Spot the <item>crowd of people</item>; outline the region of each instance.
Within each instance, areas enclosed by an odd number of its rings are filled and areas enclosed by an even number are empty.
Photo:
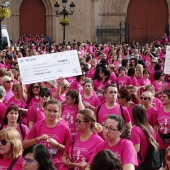
[[[70,170],[144,170],[143,163],[148,153],[150,144],[157,150],[159,150],[161,157],[163,170],[170,170],[170,74],[165,74],[164,69],[168,40],[166,34],[160,42],[160,40],[141,46],[135,41],[130,44],[123,44],[99,43],[85,42],[81,43],[75,41],[66,45],[62,44],[57,44],[42,36],[24,35],[20,37],[18,42],[11,45],[0,52],[0,169],[3,170]],[[82,74],[74,77],[60,77],[59,79],[23,85],[17,60],[18,58],[44,55],[47,54],[68,51],[71,50],[76,50],[79,58]]]

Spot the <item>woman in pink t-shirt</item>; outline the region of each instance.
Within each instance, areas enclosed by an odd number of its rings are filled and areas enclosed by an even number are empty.
[[[117,115],[109,115],[104,125],[103,126],[103,134],[105,139],[106,140],[100,143],[96,146],[88,164],[91,165],[91,163],[95,155],[100,151],[106,149],[108,149],[114,152],[119,158],[123,166],[123,170],[134,170],[136,165],[138,165],[137,156],[136,152],[133,146],[132,142],[124,138],[128,138],[129,136],[126,129],[124,121],[122,117]]]
[[[9,168],[13,170],[22,170],[22,145],[18,131],[13,128],[7,128],[0,131],[0,169],[3,170],[8,170]]]
[[[13,104],[11,105],[7,108],[7,109],[4,119],[0,127],[0,130],[5,128],[10,127],[15,128],[20,134],[21,139],[24,140],[24,139],[28,133],[29,131],[28,127],[25,125],[20,123],[22,122],[21,117],[19,112],[19,108],[15,105]]]
[[[66,97],[66,104],[62,105],[62,118],[65,120],[69,127],[71,132],[74,133],[76,132],[76,128],[75,124],[76,116],[78,111],[84,109],[84,105],[83,105],[80,93],[79,94],[77,90],[71,90],[67,92]]]
[[[64,151],[64,148],[66,144],[66,142],[70,140],[71,134],[69,128],[66,124],[61,118],[61,106],[60,102],[55,99],[51,99],[46,103],[45,108],[45,119],[38,122],[34,124],[34,125],[27,136],[23,142],[23,147],[25,148],[37,143],[42,144],[46,147],[51,155],[52,160],[57,169],[60,170],[62,165],[61,158]]]
[[[23,124],[27,125],[27,115],[28,111],[26,101],[24,99],[22,92],[22,87],[20,86],[23,86],[19,83],[15,83],[12,85],[12,89],[14,96],[9,99],[7,105],[8,108],[11,104],[16,104],[14,105],[18,106],[20,113],[20,114],[22,121]]]
[[[85,107],[86,108],[90,108],[88,109],[94,110],[94,108],[100,105],[100,101],[98,97],[94,91],[93,88],[92,81],[89,79],[85,80],[85,81],[83,85],[83,93],[81,94],[82,96],[83,104]]]
[[[50,98],[50,90],[46,88],[41,88],[40,95],[40,103],[38,104],[33,105],[29,110],[28,115],[28,125],[29,129],[31,129],[35,123],[41,120],[45,119],[44,106],[45,102],[47,102]]]
[[[61,77],[58,81],[58,85],[56,90],[52,95],[52,97],[57,99],[58,100],[63,103],[64,101],[65,103],[66,95],[67,91],[68,93],[69,88],[69,84],[67,80],[62,78]]]
[[[146,110],[147,120],[148,118],[148,122],[153,128],[156,124],[157,120],[157,113],[158,113],[156,108],[152,105],[153,97],[154,97],[152,93],[147,91],[145,92],[143,92],[140,98],[141,100],[141,104],[143,104]]]
[[[164,76],[165,76],[163,72],[161,71],[156,71],[154,75],[154,80],[156,81],[152,82],[152,84],[155,88],[155,97],[159,98],[160,100],[162,95],[163,90],[165,90],[167,85],[166,84],[164,81]]]
[[[142,105],[138,104],[139,105],[135,105],[132,111],[132,115],[134,120],[134,125],[132,128],[131,133],[131,137],[130,139],[132,142],[136,151],[140,156],[138,156],[138,159],[139,167],[135,169],[138,170],[140,170],[142,167],[142,162],[145,158],[149,148],[149,143],[150,143],[155,147],[153,148],[158,149],[158,145],[156,141],[156,134],[154,130],[149,124],[147,120],[146,111],[144,107]]]
[[[84,169],[87,165],[88,161],[89,161],[94,150],[96,145],[104,141],[103,140],[96,132],[98,132],[98,129],[95,116],[93,111],[89,109],[85,109],[78,112],[76,118],[76,130],[77,132],[75,138],[68,142],[67,143],[62,159],[63,164],[69,169],[74,167],[75,170]]]
[[[39,96],[41,88],[42,88],[42,84],[40,83],[32,83],[34,84],[30,84],[28,87],[27,93],[28,97],[27,95],[27,101],[28,109],[34,105],[34,104],[38,104],[40,101],[40,96]]]
[[[128,89],[124,88],[125,89],[120,89],[118,92],[118,97],[117,95],[118,101],[118,103],[123,106],[126,107],[129,112],[129,113],[131,120],[133,126],[134,122],[132,116],[132,110],[136,103],[137,105],[140,101],[139,97],[134,93],[131,93]]]

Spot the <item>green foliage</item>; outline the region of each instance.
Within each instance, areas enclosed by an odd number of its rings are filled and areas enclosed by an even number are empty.
[[[10,17],[11,16],[11,12],[9,8],[0,7],[0,19],[5,19],[3,18]]]
[[[64,26],[70,25],[69,24],[69,20],[67,19],[63,19],[65,18],[61,19],[60,24]]]

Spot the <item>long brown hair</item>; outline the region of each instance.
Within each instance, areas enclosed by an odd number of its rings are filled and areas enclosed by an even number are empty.
[[[134,120],[134,124],[137,126],[139,126],[144,132],[148,141],[153,145],[156,150],[158,149],[158,145],[156,141],[154,139],[152,134],[151,129],[146,116],[146,111],[143,105],[139,104],[138,104],[134,106],[132,110],[132,115]]]

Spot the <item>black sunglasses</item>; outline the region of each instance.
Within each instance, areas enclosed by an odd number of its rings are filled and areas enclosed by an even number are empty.
[[[64,89],[68,89],[70,87],[65,85],[64,88]]]
[[[41,88],[38,86],[32,86],[32,90],[33,89],[37,88],[36,89]]]
[[[144,97],[140,97],[141,100],[146,100],[150,98]]]
[[[3,145],[7,145],[5,144],[10,143],[5,140],[0,140],[0,143]]]

